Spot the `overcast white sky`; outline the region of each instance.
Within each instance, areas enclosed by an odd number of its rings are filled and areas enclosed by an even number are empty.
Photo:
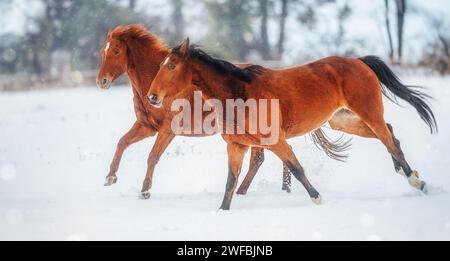
[[[365,52],[371,52],[383,56],[386,52],[386,42],[383,25],[384,1],[380,0],[338,0],[339,4],[343,4],[347,2],[353,7],[353,13],[351,19],[347,22],[346,27],[349,38],[354,38],[365,39],[368,44]],[[296,57],[316,46],[318,41],[321,41],[320,37],[334,30],[333,15],[336,9],[324,7],[319,10],[320,25],[312,32],[307,30],[299,26],[294,17],[288,22],[288,27],[289,37],[287,45],[288,52],[287,54],[288,60],[292,61]],[[40,9],[39,0],[13,0],[12,7],[5,9],[4,3],[0,0],[0,10],[6,10],[0,18],[1,25],[0,33],[13,32],[19,34],[25,32],[25,19],[26,15],[38,13]],[[406,45],[407,53],[418,53],[423,47],[434,31],[424,17],[414,12],[409,16],[407,21],[408,25],[405,32],[408,42]],[[450,10],[450,1],[446,0],[429,0],[425,1],[417,0],[410,0],[410,6],[415,9],[420,10],[424,10],[445,17]],[[139,9],[150,13],[169,14],[170,8],[164,3],[168,0],[141,0],[138,6]],[[201,26],[204,21],[199,21],[189,24],[187,32],[192,39],[199,41],[206,32],[205,26]],[[202,10],[190,7],[185,10],[186,17],[201,17]],[[270,30],[274,39],[277,32],[276,26],[271,26]],[[188,19],[188,21],[195,21],[195,19]]]

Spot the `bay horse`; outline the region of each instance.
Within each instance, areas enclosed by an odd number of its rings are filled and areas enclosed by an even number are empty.
[[[274,119],[279,121],[280,133],[278,141],[272,145],[262,145],[262,133],[250,133],[247,127],[245,134],[221,134],[227,144],[229,173],[224,198],[220,209],[229,211],[244,156],[250,147],[262,147],[271,151],[287,165],[291,172],[303,185],[314,203],[321,204],[321,196],[306,177],[303,169],[288,143],[287,139],[307,134],[329,121],[332,128],[365,137],[378,139],[384,144],[394,160],[397,172],[401,170],[411,186],[426,193],[426,183],[420,179],[417,171],[412,170],[407,162],[391,125],[384,121],[383,93],[394,101],[398,97],[414,107],[433,133],[438,130],[433,112],[426,101],[429,96],[409,86],[405,86],[382,60],[374,56],[360,58],[330,57],[300,67],[278,70],[273,70],[255,65],[244,68],[240,68],[226,61],[214,58],[196,46],[190,46],[188,38],[179,46],[172,49],[151,85],[148,92],[148,102],[154,106],[175,97],[193,83],[205,97],[217,100],[225,104],[227,99],[240,99],[245,100],[266,98],[279,100],[280,108],[279,116]],[[246,114],[245,127],[253,120]],[[261,120],[261,114],[257,114],[257,121]],[[227,122],[222,122],[224,127]]]
[[[173,113],[163,108],[156,108],[148,104],[146,96],[150,84],[156,75],[161,64],[170,51],[166,44],[158,37],[146,29],[143,25],[131,24],[132,25],[119,26],[108,32],[106,41],[100,51],[102,59],[96,81],[99,88],[109,89],[113,82],[123,74],[127,74],[132,86],[134,107],[137,120],[126,134],[119,140],[104,186],[111,186],[117,182],[117,173],[123,153],[131,145],[149,137],[157,135],[155,143],[148,157],[146,177],[143,183],[141,194],[143,199],[149,199],[154,170],[160,158],[175,136],[170,128]],[[319,128],[312,135],[314,142],[331,157],[339,160],[342,159],[339,153],[347,149],[347,144],[330,142]],[[245,194],[253,179],[264,160],[264,148],[254,147],[252,151],[248,173],[239,190],[240,194]],[[283,190],[290,192],[291,174],[285,165],[283,171]],[[188,91],[190,101],[194,100],[192,94],[195,88],[190,85]],[[187,136],[198,137],[208,136],[205,134]]]

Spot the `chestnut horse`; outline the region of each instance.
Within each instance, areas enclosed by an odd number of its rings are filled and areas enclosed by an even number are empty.
[[[151,33],[142,25],[127,25],[117,27],[108,33],[106,42],[101,51],[102,62],[97,77],[97,85],[103,89],[109,89],[112,83],[123,74],[127,74],[131,83],[134,95],[133,102],[137,120],[128,132],[120,139],[107,176],[105,186],[111,186],[117,182],[117,173],[123,153],[129,146],[151,136],[158,135],[148,158],[148,167],[142,190],[142,197],[147,200],[150,196],[150,189],[153,177],[154,169],[160,158],[175,136],[170,129],[173,113],[162,108],[156,108],[148,104],[146,96],[150,84],[156,75],[163,60],[170,52],[166,44],[155,35]],[[240,194],[245,194],[250,184],[264,160],[264,152],[262,148],[254,147],[252,152],[249,169],[245,179],[240,188]],[[340,152],[346,149],[346,144],[334,144],[327,139],[319,128],[312,136],[316,144],[332,158],[340,159]],[[290,173],[285,165],[283,173],[283,190],[290,191]],[[194,87],[191,86],[188,92],[190,101],[193,101],[193,95]],[[206,136],[202,135],[192,135],[193,137]]]
[[[299,67],[281,70],[273,70],[256,65],[243,68],[239,68],[228,62],[214,58],[198,48],[190,45],[188,39],[169,54],[151,85],[148,94],[150,104],[157,105],[176,96],[193,83],[203,93],[204,97],[215,99],[225,104],[227,99],[278,99],[280,107],[279,116],[268,120],[279,121],[279,139],[275,144],[269,145],[262,143],[263,136],[261,132],[254,134],[250,132],[248,126],[250,121],[255,120],[246,115],[245,134],[221,134],[227,143],[229,172],[226,190],[221,209],[229,210],[244,156],[250,147],[258,146],[272,151],[288,166],[291,172],[304,186],[313,202],[317,204],[321,204],[321,197],[319,193],[308,180],[301,165],[286,140],[290,138],[306,134],[318,128],[329,121],[332,128],[365,137],[377,138],[386,146],[388,151],[395,160],[397,170],[402,169],[411,186],[426,193],[426,183],[419,179],[418,172],[412,170],[407,162],[398,142],[393,133],[392,126],[385,122],[382,95],[394,94],[393,100],[397,97],[410,103],[429,126],[432,133],[438,128],[432,111],[426,101],[427,95],[402,84],[385,63],[377,57],[371,56],[357,59],[340,57],[330,57]],[[261,114],[256,114],[257,120],[261,121]],[[223,126],[227,124],[223,118]]]

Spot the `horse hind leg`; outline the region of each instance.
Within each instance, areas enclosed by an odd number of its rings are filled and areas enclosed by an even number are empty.
[[[236,194],[241,195],[246,195],[251,184],[259,169],[263,163],[265,159],[264,152],[264,148],[253,147],[251,151],[251,156],[250,160],[249,169],[245,177],[236,193]],[[291,173],[289,169],[286,164],[283,164],[283,171],[282,190],[288,192],[286,193],[291,193]]]
[[[260,167],[263,163],[265,158],[264,155],[264,150],[263,148],[254,147],[251,151],[251,155],[248,173],[246,175],[237,192],[235,192],[239,195],[246,195],[249,187],[251,184]]]
[[[283,174],[282,187],[282,191],[284,191],[289,194],[292,192],[292,174],[290,170],[288,165],[284,162],[283,163]],[[293,147],[289,146],[291,150],[293,149],[291,148]]]
[[[291,173],[287,164],[285,163],[283,163],[283,179],[282,190],[288,192],[286,193],[291,193],[292,189],[291,190],[292,178]]]
[[[332,129],[344,132],[345,133],[365,138],[373,138],[378,139],[378,137],[368,125],[363,121],[357,115],[351,111],[346,109],[342,109],[334,114],[332,118],[329,122]],[[393,156],[392,158],[394,165],[395,171],[400,174],[406,176],[402,171],[402,167],[399,161],[397,161]],[[394,140],[395,145],[401,150],[399,141],[394,135],[393,129],[391,125],[386,124],[390,131]]]
[[[400,142],[396,137],[394,133],[392,125],[388,123],[387,126],[391,133],[392,137],[394,141],[395,146],[403,153],[402,151]],[[401,163],[398,161],[393,157],[392,158],[394,163],[395,171],[401,175],[406,177],[406,175],[403,171]]]
[[[378,104],[366,104],[374,100],[366,100],[361,106],[353,105],[350,109],[357,114],[364,123],[370,128],[380,141],[384,144],[394,160],[395,165],[400,165],[410,185],[415,188],[424,192],[426,192],[426,183],[419,179],[419,175],[417,171],[413,171],[410,166],[406,160],[403,152],[400,147],[400,142],[394,137],[393,133],[390,129],[388,124],[385,122],[382,111],[375,108],[382,108],[382,103]],[[372,109],[369,112],[367,109],[368,107]]]
[[[368,138],[378,138],[369,126],[359,118],[356,114],[351,111],[347,109],[341,109],[333,115],[329,122],[332,129],[344,132],[348,134],[356,135],[361,137]]]
[[[379,135],[380,139],[385,145],[388,149],[392,156],[395,160],[400,166],[408,180],[410,185],[419,190],[426,192],[426,183],[419,179],[419,175],[417,171],[413,171],[410,166],[407,162],[405,158],[404,154],[400,147],[396,143],[396,138],[394,138],[391,132],[388,127],[389,126],[385,124],[381,126],[373,126],[373,128],[377,130],[375,132]]]

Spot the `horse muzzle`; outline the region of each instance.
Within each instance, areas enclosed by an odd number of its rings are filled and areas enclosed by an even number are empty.
[[[104,89],[106,90],[110,88],[112,83],[112,81],[106,78],[101,79],[97,80],[97,85],[100,89]]]
[[[156,94],[152,94],[148,96],[148,100],[150,104],[151,105],[157,108],[161,108],[163,103],[163,99],[161,99],[159,100],[157,95]]]

